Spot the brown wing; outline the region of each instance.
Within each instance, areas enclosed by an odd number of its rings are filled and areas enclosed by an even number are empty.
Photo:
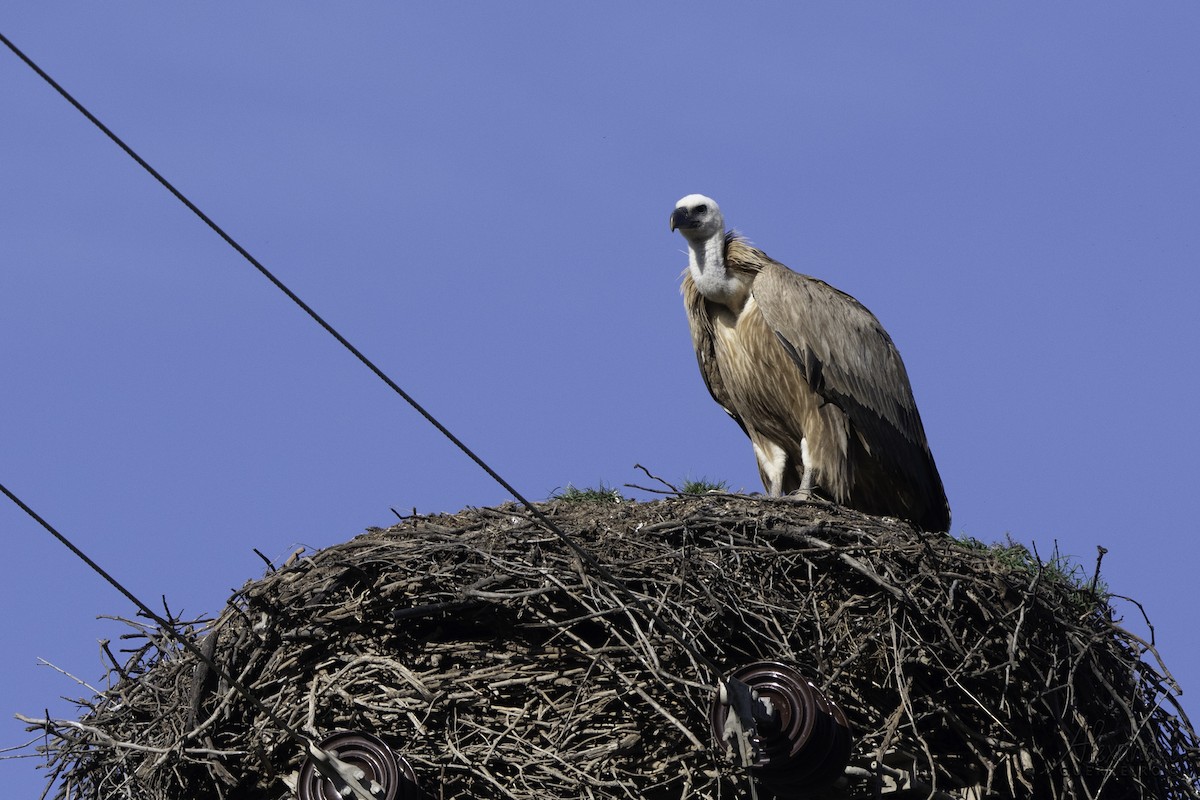
[[[846,413],[851,427],[851,492],[846,504],[867,512],[897,516],[912,521],[926,530],[948,530],[949,514],[941,480],[930,452],[905,368],[891,339],[876,318],[854,298],[817,279],[798,274],[742,243],[731,243],[726,259],[746,258],[760,264],[752,293],[764,318],[814,391]]]

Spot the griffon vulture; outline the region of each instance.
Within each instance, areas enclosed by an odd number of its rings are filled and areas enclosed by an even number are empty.
[[[817,495],[868,513],[898,517],[926,531],[948,531],[949,510],[941,480],[928,446],[906,371],[892,340],[876,318],[854,298],[817,279],[794,272],[725,229],[722,213],[712,198],[694,194],[680,199],[671,216],[671,229],[682,232],[690,251],[681,287],[699,367],[712,397],[737,421],[752,442],[762,480],[769,495]]]

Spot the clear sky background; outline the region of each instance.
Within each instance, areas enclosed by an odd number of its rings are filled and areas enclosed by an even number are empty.
[[[879,316],[902,352],[952,508],[954,534],[1018,541],[1075,556],[1089,575],[1100,544],[1110,589],[1143,602],[1190,713],[1200,718],[1200,651],[1195,626],[1200,488],[1197,360],[1200,240],[1200,11],[1198,3],[550,3],[340,4],[293,2],[193,4],[16,2],[0,13],[0,29],[525,494],[538,500],[567,485],[648,483],[635,461],[672,481],[701,476],[760,491],[749,442],[708,396],[695,364],[677,287],[685,245],[667,226],[676,199],[694,191],[717,198],[729,222],[775,258],[853,294]],[[395,520],[392,511],[448,512],[506,501],[504,493],[8,51],[0,53],[0,479],[143,598],[189,615],[217,614],[233,589],[264,570],[252,547],[280,561],[301,544],[318,549]],[[6,500],[0,504],[3,550],[0,745],[29,739],[12,713],[76,716],[62,697],[88,694],[39,658],[94,684],[105,671],[97,641],[126,631],[97,615],[132,616],[129,604]],[[42,782],[32,760],[0,762],[5,796],[37,796]],[[1136,606],[1117,601],[1131,629],[1147,634]]]

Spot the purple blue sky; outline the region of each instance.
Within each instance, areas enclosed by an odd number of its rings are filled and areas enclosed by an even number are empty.
[[[675,200],[695,191],[717,198],[729,222],[775,258],[853,294],[881,318],[902,352],[953,511],[953,532],[991,541],[1006,537],[1077,557],[1089,574],[1101,544],[1109,587],[1143,602],[1190,714],[1200,717],[1200,652],[1195,633],[1200,488],[1197,356],[1200,327],[1200,4],[1164,3],[395,4],[257,3],[19,3],[0,12],[0,29],[531,499],[568,485],[647,483],[635,461],[673,481],[702,476],[760,490],[749,442],[707,395],[695,365],[677,286],[685,245],[667,226]],[[19,61],[0,49],[0,479],[144,599],[193,615],[218,613],[233,589],[263,572],[253,547],[280,561],[300,545],[321,548],[394,520],[391,510],[439,512],[506,501],[506,495]],[[0,746],[29,738],[11,713],[74,715],[62,696],[87,694],[39,658],[94,684],[104,671],[97,641],[125,631],[97,614],[133,615],[128,603],[7,501],[0,503],[5,569],[1,583]],[[36,796],[42,783],[33,761],[0,761],[6,796]],[[1134,605],[1118,603],[1133,631],[1146,632]]]

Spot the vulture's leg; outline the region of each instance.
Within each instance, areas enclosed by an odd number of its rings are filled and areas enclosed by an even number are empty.
[[[787,465],[787,454],[785,450],[769,440],[753,437],[751,440],[763,483],[768,495],[777,497],[783,495],[783,487],[785,470]]]
[[[801,455],[803,472],[800,486],[793,494],[802,499],[808,499],[811,495],[813,480],[813,470],[807,438],[801,438]]]

